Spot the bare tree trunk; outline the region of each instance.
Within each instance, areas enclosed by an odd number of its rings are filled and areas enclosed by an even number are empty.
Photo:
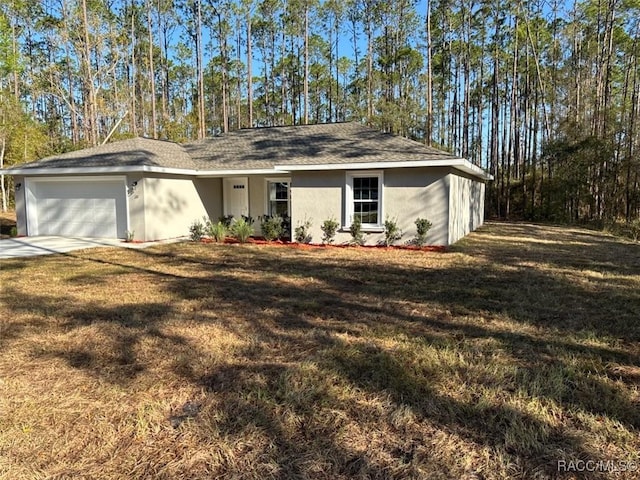
[[[427,36],[427,93],[427,107],[426,118],[425,139],[427,145],[431,145],[433,138],[433,89],[432,78],[433,74],[432,61],[432,28],[431,24],[432,20],[431,11],[431,0],[427,0],[427,14],[426,18]]]
[[[197,76],[198,98],[198,139],[203,139],[206,135],[205,106],[204,103],[204,86],[203,63],[202,30],[202,24],[201,1],[197,0],[196,5],[196,36]]]
[[[308,2],[305,0],[304,11],[304,76],[303,87],[304,103],[303,124],[307,125],[309,120],[308,105],[309,90],[308,86],[309,68],[309,63],[308,59],[309,55],[309,18],[308,20],[309,12]]]
[[[543,81],[536,46],[532,37],[528,17],[525,17],[526,26],[528,38],[532,49],[533,56],[535,61],[537,78],[538,83],[541,96],[541,103],[543,110],[545,131],[545,140],[551,139],[551,131],[549,119],[546,106],[545,95],[545,85]]]
[[[12,53],[14,60],[18,58],[17,33],[17,29],[15,21],[12,19],[11,23],[12,37]],[[20,98],[19,79],[18,69],[15,64],[13,67],[13,81],[14,97],[18,102]]]
[[[372,30],[371,25],[372,19],[367,17],[372,14],[369,10],[369,6],[365,12],[367,27],[366,25],[367,47],[367,120],[368,124],[371,124],[373,117],[373,45]]]
[[[167,56],[168,45],[167,32],[167,28],[166,21],[163,26],[161,19],[160,4],[158,0],[157,7],[159,32],[162,36],[161,41],[160,53],[161,87],[162,91],[161,98],[161,105],[163,126],[165,126],[168,119],[168,106],[169,100],[168,96],[169,82],[169,77],[166,58]]]
[[[154,47],[152,27],[151,4],[148,0],[147,3],[147,11],[149,51],[149,73],[151,93],[151,108],[152,130],[152,134],[154,139],[158,138],[157,128],[156,103],[155,78],[153,47]]]
[[[510,214],[511,188],[512,166],[514,166],[518,160],[516,156],[518,148],[517,121],[518,112],[517,103],[518,77],[518,38],[516,34],[514,37],[514,46],[511,85],[510,111],[509,144],[507,159],[507,168],[506,179],[507,183],[506,192],[506,202],[505,215],[507,219]],[[517,12],[514,21],[514,31],[518,32],[519,18]]]
[[[228,94],[228,82],[227,41],[226,34],[223,29],[222,18],[220,13],[217,9],[216,11],[218,18],[219,39],[220,47],[220,51],[222,59],[222,103],[223,121],[222,127],[223,133],[227,133],[229,130]],[[203,113],[204,111],[204,100],[203,102]]]
[[[254,124],[253,119],[253,90],[252,67],[253,58],[252,57],[252,21],[251,10],[249,6],[247,13],[247,85],[247,95],[249,128],[253,128]]]
[[[84,49],[85,85],[88,97],[88,112],[89,117],[85,119],[89,124],[87,129],[90,136],[89,141],[94,147],[97,143],[98,139],[97,124],[96,95],[94,80],[93,69],[91,63],[91,54],[87,8],[86,0],[82,0],[82,13],[83,29]]]
[[[131,22],[131,93],[130,91],[131,99],[131,114],[132,132],[134,136],[138,135],[136,100],[136,61],[135,50],[136,46],[135,25],[135,18],[134,5],[132,1]]]

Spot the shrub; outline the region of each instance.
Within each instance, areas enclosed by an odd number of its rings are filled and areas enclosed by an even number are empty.
[[[209,220],[207,224],[207,232],[210,238],[214,239],[215,242],[223,242],[227,235],[228,228],[223,221],[219,221],[215,223],[213,221]]]
[[[308,243],[311,241],[311,237],[309,233],[312,224],[310,220],[305,220],[305,222],[301,224],[299,223],[296,227],[294,233],[294,238],[296,242],[301,243]]]
[[[270,242],[279,238],[284,234],[283,218],[278,215],[270,216],[266,215],[262,218],[261,227],[262,233],[265,239]]]
[[[201,241],[205,234],[205,225],[199,220],[195,220],[189,228],[190,233],[190,237],[192,241],[197,242]]]
[[[350,244],[357,245],[362,245],[364,242],[364,235],[362,231],[362,222],[361,217],[355,215],[349,228],[352,239]]]
[[[16,226],[12,226],[9,233],[10,237],[17,237],[18,235],[18,231]]]
[[[392,219],[387,218],[384,223],[385,245],[388,247],[396,241],[401,239],[404,233],[398,228],[397,223],[397,219],[392,220]]]
[[[232,224],[230,230],[233,237],[241,243],[245,243],[248,239],[254,232],[253,226],[244,219],[246,218],[241,218]]]
[[[290,216],[286,215],[282,215],[282,223],[283,231],[281,235],[280,236],[281,239],[286,240],[290,240],[291,238],[291,220]]]
[[[226,227],[227,231],[230,227],[234,217],[233,215],[226,215],[219,217],[219,222],[222,222],[225,227]]]
[[[253,226],[255,219],[249,215],[241,215],[241,217],[245,222],[251,226]]]
[[[415,242],[417,246],[422,246],[426,243],[427,239],[426,239],[428,231],[432,227],[432,223],[428,219],[424,218],[416,218],[415,223],[417,229],[417,233],[415,238]]]
[[[339,223],[333,218],[331,218],[324,221],[320,228],[323,232],[322,242],[326,244],[329,243],[329,244],[333,242],[337,231],[339,227]]]

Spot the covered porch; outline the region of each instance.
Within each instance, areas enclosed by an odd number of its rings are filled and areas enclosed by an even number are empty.
[[[255,235],[261,235],[260,224],[260,218],[266,215],[271,216],[291,217],[291,176],[277,174],[267,175],[263,174],[257,175],[242,175],[211,177],[199,177],[193,181],[199,194],[207,216],[215,221],[224,217],[230,217],[237,219],[244,217],[253,218]],[[193,217],[192,222],[198,219]]]

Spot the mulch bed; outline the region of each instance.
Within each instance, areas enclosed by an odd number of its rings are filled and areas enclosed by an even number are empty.
[[[439,252],[441,253],[446,251],[446,247],[438,245],[426,246],[421,247],[413,245],[394,245],[390,246],[382,245],[362,245],[340,244],[326,244],[302,243],[278,240],[272,241],[268,241],[260,237],[252,237],[247,240],[246,244],[261,245],[266,245],[287,247],[300,249],[353,248],[393,250],[409,250],[429,252]],[[226,238],[224,244],[240,244],[239,241],[233,238]],[[203,243],[216,243],[213,239],[204,238],[200,241]]]

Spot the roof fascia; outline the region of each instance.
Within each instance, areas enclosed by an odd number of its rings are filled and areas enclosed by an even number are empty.
[[[155,166],[89,167],[79,167],[57,168],[52,167],[30,168],[11,168],[2,170],[3,174],[10,175],[38,176],[43,175],[94,175],[118,173],[159,173],[192,176],[204,178],[209,177],[241,176],[246,175],[267,175],[287,173],[299,171],[361,170],[420,167],[450,167],[487,181],[493,180],[493,176],[489,174],[479,167],[464,159],[411,161],[391,162],[368,162],[356,163],[276,165],[272,168],[252,169],[237,169],[201,170],[159,167]]]
[[[317,164],[275,165],[275,169],[283,172],[306,171],[354,170],[382,169],[397,168],[424,167],[451,167],[485,180],[491,180],[494,178],[481,168],[462,158],[453,158],[455,159],[439,160],[406,161],[394,162],[376,162]]]
[[[190,169],[171,168],[152,166],[116,166],[112,167],[64,167],[60,168],[52,167],[26,168],[15,168],[5,169],[4,173],[8,175],[23,175],[27,176],[32,175],[90,175],[114,173],[135,173],[146,172],[185,175],[197,175],[197,171]]]
[[[198,170],[195,175],[199,177],[225,177],[234,176],[257,175],[265,175],[282,174],[283,170],[275,168],[264,168],[262,169],[241,169],[233,170],[235,169],[207,170]]]

